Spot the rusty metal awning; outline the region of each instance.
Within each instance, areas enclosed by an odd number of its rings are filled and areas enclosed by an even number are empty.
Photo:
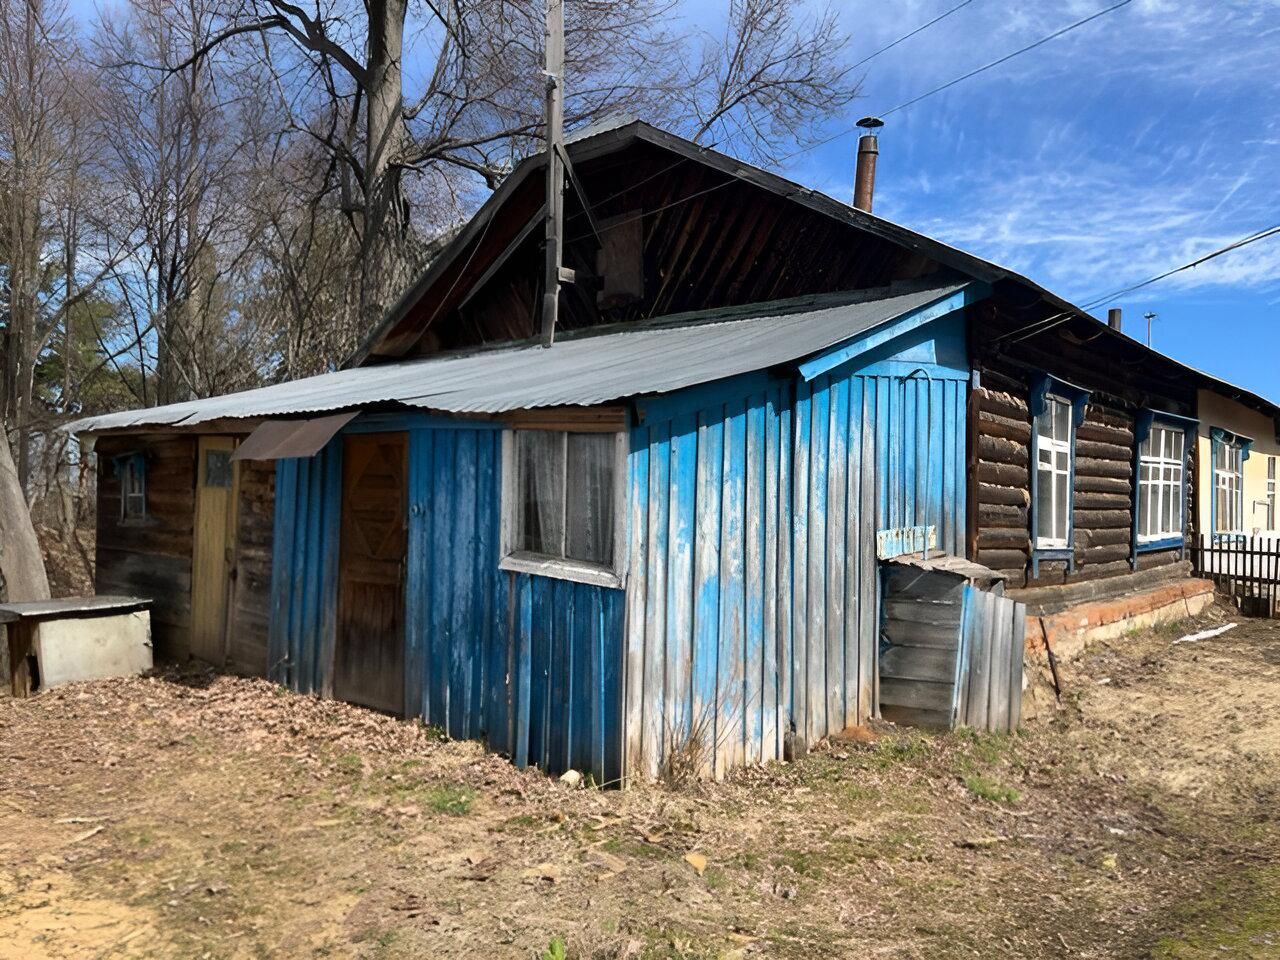
[[[347,424],[357,416],[359,410],[329,416],[302,420],[273,420],[262,423],[238,446],[232,460],[256,460],[263,461],[314,456]]]

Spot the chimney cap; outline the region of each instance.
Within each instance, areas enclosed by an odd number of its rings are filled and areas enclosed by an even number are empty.
[[[867,116],[857,121],[856,126],[865,130],[873,134],[885,125],[883,120],[878,117],[872,116]]]

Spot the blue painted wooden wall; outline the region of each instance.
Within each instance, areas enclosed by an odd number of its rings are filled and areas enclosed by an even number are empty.
[[[786,532],[789,527],[790,442],[789,385],[753,377],[737,379],[718,396],[695,390],[647,410],[645,420],[633,430],[629,462],[631,488],[627,628],[627,736],[629,773],[657,776],[664,761],[675,753],[717,777],[733,766],[780,757],[788,716],[790,581]]]
[[[876,533],[892,527],[933,526],[941,549],[962,554],[965,519],[965,401],[967,385],[963,317],[954,315],[861,352],[845,349],[840,365],[782,382],[754,375],[664,398],[641,407],[641,422],[632,432],[630,462],[630,545],[626,653],[627,769],[634,776],[658,776],[673,752],[692,746],[705,772],[719,776],[733,766],[782,757],[789,731],[803,745],[876,715],[879,591]]]
[[[498,568],[501,512],[501,430],[496,425],[434,420],[425,416],[404,419],[393,426],[410,432],[405,631],[405,710],[457,738],[486,739],[491,748],[557,773],[569,767],[591,772],[598,783],[618,779],[621,769],[622,591],[504,572]],[[270,677],[295,690],[331,695],[342,475],[340,435],[315,457],[277,462],[276,543],[290,545],[273,556]],[[350,430],[388,429],[388,425],[363,417]]]

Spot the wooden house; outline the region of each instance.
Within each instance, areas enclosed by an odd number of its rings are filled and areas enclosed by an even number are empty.
[[[560,336],[550,349],[537,344],[544,160],[525,160],[449,244],[342,371],[235,395],[95,418],[75,428],[96,438],[101,469],[98,587],[158,597],[157,638],[171,652],[270,676],[285,684],[425,720],[547,769],[584,768],[604,782],[688,762],[709,773],[784,756],[878,712],[881,560],[928,547],[995,568],[1010,589],[1077,597],[1103,578],[1130,592],[1154,576],[1186,576],[1177,529],[1150,541],[1134,534],[1134,491],[1146,436],[1194,424],[1196,374],[1113,332],[1020,275],[639,122],[617,122],[581,130],[568,145],[577,184],[567,197],[566,262],[577,278],[562,294]],[[1181,499],[1192,489],[1184,448]]]

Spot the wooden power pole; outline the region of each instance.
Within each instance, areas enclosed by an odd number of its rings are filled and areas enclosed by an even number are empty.
[[[546,97],[545,102],[547,182],[545,242],[545,277],[542,310],[542,345],[549,348],[554,341],[558,312],[560,283],[567,278],[562,268],[563,254],[563,227],[565,174],[563,140],[564,82],[564,23],[563,0],[546,0]]]

